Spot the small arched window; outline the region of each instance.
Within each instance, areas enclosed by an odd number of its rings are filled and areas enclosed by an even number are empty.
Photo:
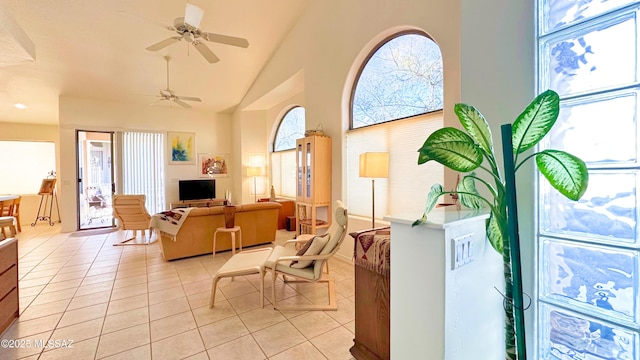
[[[401,119],[443,109],[443,65],[441,52],[437,44],[423,33],[409,32],[397,34],[383,42],[372,52],[359,73],[353,92],[351,107],[351,129]]]
[[[305,109],[299,105],[289,110],[283,117],[280,123],[277,131],[275,137],[273,150],[274,152],[286,150],[295,149],[296,145],[296,139],[304,137],[305,127]]]
[[[271,182],[278,197],[282,197],[295,198],[296,184],[296,160],[295,156],[296,140],[304,137],[305,129],[305,109],[300,106],[294,106],[284,115],[279,124],[275,136],[273,144],[273,151],[271,155],[272,177]]]

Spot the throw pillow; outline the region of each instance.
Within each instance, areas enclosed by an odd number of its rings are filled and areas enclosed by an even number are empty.
[[[296,256],[311,255],[318,255],[327,243],[329,239],[329,233],[317,236],[316,236],[309,240],[305,244],[296,254]],[[291,262],[290,267],[295,268],[304,268],[311,265],[313,262],[313,260],[303,260],[297,261],[295,260]]]

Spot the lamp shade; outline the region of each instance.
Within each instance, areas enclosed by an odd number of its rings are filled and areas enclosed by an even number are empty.
[[[387,178],[389,171],[389,153],[383,152],[368,152],[360,154],[359,160],[359,177],[382,178]]]
[[[249,177],[262,176],[263,174],[263,169],[262,167],[254,166],[250,166],[246,168],[246,175]]]

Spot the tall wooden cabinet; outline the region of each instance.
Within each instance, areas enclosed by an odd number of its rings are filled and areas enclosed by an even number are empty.
[[[314,135],[296,140],[296,197],[297,219],[296,234],[306,233],[311,234],[316,234],[318,229],[327,228],[331,222],[331,138],[326,136]]]

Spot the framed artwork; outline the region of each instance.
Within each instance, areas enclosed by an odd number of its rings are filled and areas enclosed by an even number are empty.
[[[225,177],[229,176],[229,154],[217,154],[199,153],[198,156],[198,167],[199,177]]]
[[[167,132],[167,155],[169,164],[195,164],[195,133],[177,132]]]
[[[52,195],[54,192],[56,180],[55,178],[49,179],[48,178],[42,180],[40,190],[39,189],[38,195]]]

